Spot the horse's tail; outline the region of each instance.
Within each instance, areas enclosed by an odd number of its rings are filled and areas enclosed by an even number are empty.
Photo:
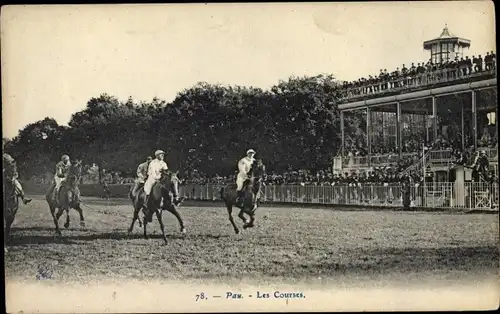
[[[134,186],[132,186],[129,190],[128,197],[129,195],[129,199],[133,200],[133,194]]]
[[[220,198],[224,201],[225,201],[224,194],[225,189],[226,188],[222,187],[219,192],[220,192]]]

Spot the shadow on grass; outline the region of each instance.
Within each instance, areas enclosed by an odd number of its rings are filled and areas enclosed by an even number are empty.
[[[300,267],[304,273],[316,273],[320,271],[325,274],[330,273],[356,273],[360,274],[369,273],[408,272],[433,271],[439,270],[465,270],[474,269],[481,270],[498,269],[499,263],[499,252],[498,247],[492,246],[477,246],[472,247],[460,247],[422,248],[415,247],[409,248],[393,248],[369,250],[361,252],[360,256],[347,262],[341,262],[334,256],[331,257],[331,261],[326,260],[323,262],[311,264],[302,264]]]
[[[41,245],[50,244],[86,245],[83,241],[110,240],[125,240],[144,239],[143,232],[133,232],[129,234],[126,230],[116,230],[111,232],[101,233],[80,234],[76,235],[67,233],[72,231],[71,229],[61,229],[62,235],[61,237],[55,236],[55,229],[47,227],[39,227],[21,228],[17,227],[12,229],[13,233],[12,232],[7,246]],[[179,239],[186,240],[198,240],[205,241],[209,239],[216,239],[214,240],[229,238],[231,235],[201,234],[181,234],[174,231],[166,232],[167,240],[175,240]],[[162,239],[161,232],[149,229],[148,232],[148,237],[151,239]],[[32,231],[48,231],[52,233],[51,235],[35,235],[29,234]],[[72,230],[77,231],[86,232],[76,228]],[[28,234],[14,234],[19,232],[28,233]]]

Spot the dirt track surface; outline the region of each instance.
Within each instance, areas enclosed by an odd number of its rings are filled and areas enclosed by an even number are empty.
[[[77,211],[70,211],[71,223],[69,230],[63,227],[65,215],[60,218],[63,238],[56,238],[53,223],[46,203],[40,198],[20,208],[13,226],[9,251],[5,257],[6,278],[18,281],[36,281],[38,265],[44,264],[53,270],[51,281],[80,282],[129,279],[136,280],[240,281],[249,280],[260,283],[273,282],[303,282],[312,284],[365,285],[369,282],[375,282],[379,285],[436,282],[474,281],[497,278],[499,265],[498,232],[498,214],[475,214],[381,211],[342,211],[338,209],[320,209],[284,207],[262,207],[258,209],[255,228],[243,230],[241,220],[233,213],[235,220],[243,233],[235,235],[225,209],[214,205],[181,206],[179,210],[187,228],[187,234],[181,234],[175,217],[167,212],[163,213],[169,243],[165,246],[160,236],[160,229],[155,216],[148,228],[151,239],[142,239],[142,230],[137,223],[132,234],[126,233],[132,217],[132,208],[126,200],[107,201],[92,199],[84,200],[92,209],[83,206],[88,230],[80,230]]]

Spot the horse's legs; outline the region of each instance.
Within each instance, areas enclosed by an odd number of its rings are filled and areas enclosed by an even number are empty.
[[[238,215],[238,217],[245,223],[243,224],[247,224],[247,220],[244,215],[244,210],[242,209],[240,209],[240,211]]]
[[[80,207],[80,203],[77,203],[74,208],[77,212],[78,211],[80,219],[80,225],[83,229],[84,228],[86,224],[85,225],[85,221],[82,208]]]
[[[147,239],[148,239],[147,230],[147,221],[145,218],[143,222],[144,234],[144,238]]]
[[[166,237],[164,224],[162,220],[162,215],[161,210],[156,210],[156,214],[158,221],[159,222],[163,237],[165,244],[167,244],[168,243]]]
[[[61,236],[61,232],[59,228],[58,221],[58,220],[62,213],[62,210],[60,209],[56,216],[55,211],[56,209],[54,205],[49,205],[52,217],[55,225],[56,233],[57,235]]]
[[[68,227],[69,229],[70,223],[69,208],[70,207],[66,208],[65,207],[66,217],[66,221],[64,225],[64,226],[67,230]]]
[[[57,220],[58,221],[62,215],[64,211],[64,209],[59,207],[55,217]]]
[[[170,204],[172,205],[166,207],[165,209],[174,215],[177,219],[180,226],[181,231],[182,233],[186,233],[186,229],[184,225],[183,221],[180,215],[173,204]]]
[[[9,241],[9,238],[11,226],[14,220],[14,215],[13,215],[10,213],[6,213],[5,217],[5,221],[4,238],[4,244],[6,247]]]
[[[138,205],[134,203],[134,210],[132,222],[128,230],[128,233],[131,233],[133,230],[134,225],[136,220],[139,220],[139,224],[141,227],[141,222],[139,218],[139,213],[140,207],[136,206]]]
[[[255,227],[254,226],[255,217],[254,212],[252,212],[248,215],[250,216],[250,221],[244,225],[245,230],[247,228]]]
[[[236,225],[232,216],[232,205],[227,205],[228,217],[229,215],[229,220],[231,223],[233,227],[236,234],[239,234],[239,230]]]

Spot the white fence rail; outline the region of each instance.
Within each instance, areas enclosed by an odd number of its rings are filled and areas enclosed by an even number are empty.
[[[261,201],[270,203],[325,204],[373,206],[402,207],[402,186],[398,184],[385,184],[381,185],[369,184],[351,185],[326,185],[322,186],[310,185],[267,185],[263,187]],[[411,206],[433,208],[492,209],[498,210],[499,192],[499,183],[490,184],[484,183],[472,183],[458,184],[445,182],[426,184],[425,186],[416,184],[410,187]],[[212,184],[199,185],[195,184],[186,184],[180,188],[180,194],[188,199],[197,200],[220,200],[220,190],[224,185]]]

